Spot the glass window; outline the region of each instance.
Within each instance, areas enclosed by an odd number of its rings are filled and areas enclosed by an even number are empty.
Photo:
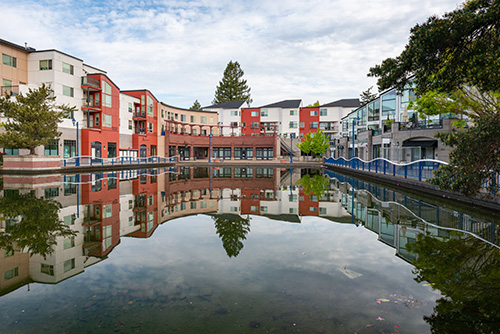
[[[300,122],[300,128],[304,128],[305,127],[305,123],[304,122]]]
[[[290,121],[289,126],[289,128],[297,128],[298,124],[298,122],[294,121]]]
[[[52,60],[50,59],[48,60],[40,60],[39,63],[39,69],[42,70],[51,70],[52,68]]]
[[[200,119],[200,123],[202,124],[206,124],[207,122],[207,117],[205,116],[201,116]]]
[[[12,81],[7,79],[2,79],[2,87],[1,87],[4,92],[7,91],[12,91],[13,85],[12,86]]]
[[[74,140],[64,140],[64,148],[63,146],[64,154],[64,158],[67,158],[76,156],[76,141]]]
[[[191,123],[195,123],[196,121],[196,117],[193,115],[190,116],[190,121]]]
[[[4,148],[4,153],[7,155],[19,155],[19,149],[15,148],[17,149],[10,149]]]
[[[252,118],[253,117],[259,116],[259,112],[257,111],[252,111],[251,114]]]
[[[320,109],[320,116],[327,116],[327,109]]]
[[[65,226],[70,226],[75,224],[75,220],[76,218],[75,214],[70,214],[72,215],[64,216],[63,221]]]
[[[181,122],[186,122],[187,120],[187,116],[183,114],[181,114]]]
[[[132,113],[133,111],[133,105],[130,101],[128,104],[128,112]]]
[[[107,127],[111,127],[112,125],[112,116],[110,115],[104,114],[104,126]]]
[[[71,97],[74,97],[74,88],[72,87],[64,86],[63,84],[63,95]]]
[[[128,129],[131,130],[133,129],[133,122],[134,121],[130,120],[128,122]]]
[[[231,116],[238,116],[238,111],[236,110],[232,110],[231,112]]]
[[[73,237],[68,238],[64,239],[64,249],[66,249],[73,248],[75,245],[75,238]]]
[[[318,128],[318,122],[310,122],[310,128]]]
[[[70,270],[75,268],[75,258],[64,261],[64,272],[68,272]]]
[[[268,111],[266,110],[264,111],[263,109],[261,112],[261,116],[263,117],[267,117],[268,115]]]
[[[373,102],[368,105],[368,120],[371,121],[378,121],[380,118],[380,100],[377,99],[377,100]]]
[[[45,264],[41,264],[41,273],[48,274],[46,275],[54,276],[54,266],[52,265]]]
[[[57,187],[53,187],[45,189],[44,190],[44,197],[46,198],[50,198],[59,196],[59,188]]]
[[[310,112],[310,116],[318,116],[318,111],[316,110],[311,110]]]
[[[74,73],[74,66],[70,64],[64,63],[63,61],[62,65],[62,69],[64,73],[67,73],[73,75]]]
[[[44,146],[44,155],[51,156],[56,156],[59,154],[58,151],[58,140],[52,140],[49,144]]]
[[[8,280],[13,278],[19,276],[19,271],[18,267],[15,267],[15,268],[8,270],[4,272],[4,280]]]
[[[296,116],[298,114],[297,110],[290,110],[290,116]]]
[[[396,91],[394,90],[390,92],[389,93],[382,96],[382,115],[384,119],[385,120],[387,116],[391,116],[395,115],[396,105]]]
[[[17,66],[17,58],[15,57],[9,56],[11,55],[2,54],[2,62],[5,66],[6,65],[16,68]]]

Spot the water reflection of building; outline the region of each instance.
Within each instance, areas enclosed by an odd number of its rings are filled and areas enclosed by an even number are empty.
[[[31,257],[24,249],[11,252],[1,251],[0,268],[3,278],[0,284],[0,295],[31,282],[55,283],[82,272],[89,266],[106,258],[119,243],[121,237],[149,238],[160,224],[178,217],[205,214],[221,217],[240,217],[247,220],[248,215],[262,215],[271,219],[299,223],[302,216],[319,216],[337,222],[360,224],[378,235],[380,241],[396,249],[397,255],[411,262],[414,256],[406,251],[406,244],[415,242],[417,235],[424,232],[442,238],[453,237],[450,231],[438,227],[459,228],[478,233],[492,227],[463,214],[444,210],[440,208],[373,185],[355,182],[331,173],[325,178],[322,173],[308,179],[309,184],[300,181],[316,172],[310,171],[275,169],[261,167],[233,168],[189,168],[180,167],[168,169],[129,171],[76,176],[57,176],[61,182],[51,180],[22,188],[18,180],[8,176],[4,177],[5,188],[0,195],[34,192],[38,198],[53,199],[60,203],[59,219],[77,233],[75,237],[58,237],[53,253],[45,258],[36,254]],[[9,224],[16,224],[1,218],[1,227],[4,232]],[[322,195],[314,193],[313,189],[324,189]],[[427,224],[417,217],[421,217],[433,224]]]

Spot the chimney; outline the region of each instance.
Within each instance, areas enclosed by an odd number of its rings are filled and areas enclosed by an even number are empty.
[[[25,49],[29,48],[27,46],[27,42],[25,42]]]

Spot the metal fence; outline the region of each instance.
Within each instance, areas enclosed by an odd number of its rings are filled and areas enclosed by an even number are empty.
[[[422,181],[433,177],[433,171],[443,165],[447,165],[447,162],[429,159],[425,159],[403,164],[393,162],[384,158],[379,158],[369,161],[365,161],[357,157],[351,159],[339,158],[336,159],[332,158],[324,158],[324,164],[327,165],[336,166],[360,170],[387,175],[398,176]]]
[[[149,157],[125,157],[103,158],[87,156],[80,156],[76,157],[67,158],[61,161],[61,165],[64,167],[75,166],[101,166],[124,165],[132,165],[157,163],[178,162],[178,156],[170,157],[151,156]]]

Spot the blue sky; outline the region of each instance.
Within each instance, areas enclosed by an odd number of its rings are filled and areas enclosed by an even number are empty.
[[[375,79],[365,76],[370,68],[386,58],[398,56],[408,41],[410,28],[432,15],[439,15],[457,8],[461,2],[456,0],[371,0],[266,0],[243,1],[239,0],[210,1],[206,0],[147,0],[143,1],[115,0],[102,1],[80,0],[17,0],[14,5],[2,6],[0,25],[0,38],[22,45],[26,42],[37,50],[56,49],[84,60],[86,64],[105,70],[122,90],[148,88],[160,100],[170,105],[189,108],[197,98],[203,106],[210,105],[217,85],[229,60],[239,62],[245,74],[256,107],[286,99],[303,99],[305,105],[319,100],[322,104],[343,98],[357,98],[361,92],[374,85],[372,92],[377,91]]]

